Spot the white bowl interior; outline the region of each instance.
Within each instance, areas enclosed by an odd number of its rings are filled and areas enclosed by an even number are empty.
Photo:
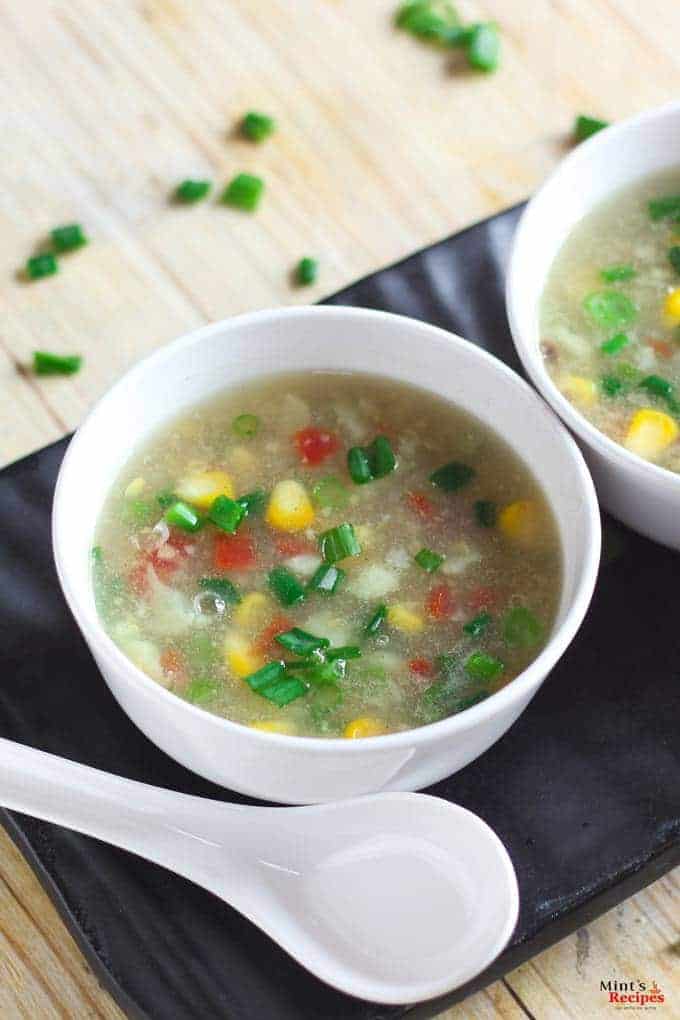
[[[592,482],[576,447],[562,426],[528,386],[499,361],[458,337],[414,320],[360,309],[338,308],[300,308],[252,314],[210,326],[161,349],[134,368],[97,405],[73,441],[64,461],[55,496],[54,535],[57,563],[65,591],[87,638],[110,643],[97,619],[89,573],[90,553],[97,517],[112,482],[136,447],[176,414],[215,393],[258,376],[284,371],[347,370],[377,374],[421,386],[477,415],[511,444],[538,477],[557,517],[564,554],[563,589],[555,633],[578,602],[578,621],[590,597],[594,561],[599,553],[599,525]]]

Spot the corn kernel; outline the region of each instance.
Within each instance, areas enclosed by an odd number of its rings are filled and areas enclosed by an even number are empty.
[[[594,403],[597,399],[598,394],[595,381],[586,377],[572,375],[568,375],[560,380],[559,386],[564,395],[571,401],[576,404],[582,406],[588,406]]]
[[[286,720],[268,720],[250,724],[250,728],[263,732],[290,735],[296,735],[296,729],[290,721]]]
[[[657,456],[678,437],[679,430],[676,421],[666,413],[653,409],[641,409],[634,414],[630,422],[624,445],[629,450],[646,459],[653,459]]]
[[[266,515],[266,520],[270,525],[278,530],[289,532],[301,531],[310,526],[314,519],[314,509],[303,485],[294,480],[286,480],[276,484],[271,494]]]
[[[226,472],[218,470],[193,473],[183,479],[175,488],[176,494],[182,499],[201,509],[207,510],[219,496],[234,497],[234,488],[230,477]]]
[[[388,624],[407,633],[416,633],[420,631],[424,628],[424,622],[423,617],[417,614],[405,606],[396,604],[388,608],[387,617]]]
[[[230,672],[239,678],[243,678],[255,672],[264,665],[264,658],[252,648],[247,639],[242,635],[230,631],[225,638],[225,653],[226,663]]]
[[[664,312],[666,317],[673,322],[680,322],[680,288],[677,288],[667,295],[664,304]]]
[[[251,592],[244,596],[242,600],[236,607],[233,614],[233,619],[236,624],[250,633],[256,632],[264,627],[272,612],[274,603],[267,595],[261,592]]]
[[[540,535],[542,523],[542,516],[540,508],[537,503],[531,500],[520,500],[507,505],[500,513],[498,522],[501,530],[507,537],[521,546],[527,548],[533,546]]]
[[[133,500],[139,498],[145,489],[146,484],[143,477],[140,476],[133,479],[126,488],[124,494],[126,500]]]
[[[356,739],[375,736],[383,734],[385,731],[384,725],[378,720],[372,717],[359,717],[350,721],[346,726],[343,732],[343,736],[348,739]]]

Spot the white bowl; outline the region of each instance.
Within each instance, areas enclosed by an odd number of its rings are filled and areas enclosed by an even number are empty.
[[[57,570],[69,605],[112,693],[137,726],[170,756],[206,778],[240,792],[284,803],[318,802],[385,790],[420,789],[463,767],[493,744],[519,716],[574,636],[587,609],[596,580],[600,543],[599,513],[592,482],[579,451],[565,429],[528,386],[501,362],[456,336],[417,321],[380,312],[340,307],[301,307],[250,314],[201,328],[151,355],[126,374],[95,407],[70,444],[58,477],[53,512],[53,539]],[[472,412],[507,440],[538,476],[557,519],[564,554],[563,589],[556,623],[549,643],[524,673],[487,700],[457,716],[410,731],[359,740],[306,738],[264,733],[212,715],[170,693],[135,667],[106,634],[95,609],[89,565],[95,525],[107,492],[133,450],[173,416],[222,389],[275,371],[354,370],[414,383]]]
[[[510,258],[506,294],[508,317],[517,351],[526,371],[540,392],[577,436],[593,476],[602,505],[625,524],[659,542],[680,550],[680,475],[638,457],[599,431],[566,399],[549,376],[540,351],[539,305],[550,267],[563,242],[579,220],[613,192],[653,172],[680,165],[680,103],[674,103],[629,119],[605,130],[578,146],[557,168],[527,206],[517,229]]]

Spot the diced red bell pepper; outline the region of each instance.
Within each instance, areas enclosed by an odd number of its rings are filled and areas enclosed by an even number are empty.
[[[175,649],[169,648],[163,651],[160,656],[160,664],[165,673],[177,674],[183,671],[184,667],[184,662],[181,653]]]
[[[294,535],[278,535],[275,540],[275,544],[278,554],[283,558],[287,558],[299,555],[314,553],[315,549],[315,545],[308,540]]]
[[[674,355],[674,348],[666,341],[653,339],[648,339],[646,342],[656,353],[660,358],[669,359]]]
[[[413,491],[409,491],[406,495],[406,500],[409,507],[422,519],[430,519],[434,515],[435,509],[434,505],[426,495],[421,492]]]
[[[295,433],[295,443],[303,463],[315,466],[320,464],[329,456],[338,450],[340,445],[338,437],[332,432],[310,426]]]
[[[254,543],[247,531],[241,530],[232,535],[226,534],[220,534],[216,536],[214,548],[214,565],[216,570],[245,570],[252,569],[256,564],[256,552]]]
[[[444,619],[450,617],[456,609],[456,601],[453,594],[447,585],[443,584],[433,588],[429,594],[426,603],[426,609],[429,615],[434,619]]]
[[[280,652],[284,651],[278,644],[274,646],[274,640],[276,636],[290,630],[294,625],[290,619],[282,615],[276,617],[262,632],[255,643],[255,647],[257,651],[263,654],[270,650],[273,646]]]
[[[488,586],[479,586],[468,593],[465,599],[465,606],[469,611],[474,612],[484,609],[490,609],[495,607],[498,601],[499,594],[497,590]]]
[[[409,669],[412,673],[421,676],[430,676],[434,670],[432,664],[429,660],[422,658],[417,658],[412,660],[408,663]]]

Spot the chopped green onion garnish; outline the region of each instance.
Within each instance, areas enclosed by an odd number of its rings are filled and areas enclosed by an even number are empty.
[[[637,315],[637,308],[630,298],[619,291],[612,290],[592,293],[583,300],[583,308],[596,324],[609,330],[615,330],[631,323]]]
[[[318,260],[310,257],[303,257],[297,265],[295,275],[297,283],[302,286],[314,284],[318,276]]]
[[[261,513],[265,507],[267,498],[267,494],[261,490],[256,490],[237,498],[236,501],[241,508],[244,516]]]
[[[245,677],[245,682],[249,685],[251,689],[259,693],[270,684],[282,677],[285,671],[285,664],[281,661],[275,661],[267,664],[251,674]]]
[[[236,501],[224,495],[220,495],[213,502],[208,513],[208,517],[212,523],[225,532],[232,534],[236,531],[244,516],[244,511],[241,505]]]
[[[228,605],[233,605],[237,604],[241,601],[242,597],[236,586],[226,577],[204,577],[199,580],[198,584],[201,589],[208,591],[218,596]]]
[[[210,181],[206,180],[200,180],[186,179],[178,185],[173,194],[174,200],[181,203],[188,204],[197,202],[205,198],[210,192],[212,185]]]
[[[327,649],[325,655],[327,661],[332,661],[342,659],[346,660],[360,658],[362,655],[361,649],[357,646],[350,645]]]
[[[589,116],[581,114],[575,118],[573,132],[577,142],[582,142],[599,131],[609,126],[609,122]]]
[[[279,707],[282,707],[305,694],[307,690],[306,686],[299,678],[292,676],[285,676],[257,692]]]
[[[255,414],[244,413],[233,419],[232,426],[232,431],[241,438],[251,438],[258,432],[260,424],[259,418]]]
[[[234,177],[224,190],[221,201],[241,210],[251,212],[256,210],[261,200],[265,185],[263,180],[257,176],[245,173],[241,173]]]
[[[449,34],[460,30],[460,21],[454,6],[450,3],[440,0],[409,0],[398,8],[395,18],[395,24],[418,38],[445,43],[449,43]]]
[[[475,472],[473,468],[461,462],[451,462],[439,468],[431,474],[429,479],[432,484],[448,492],[455,491],[469,483],[475,476]]]
[[[305,596],[305,590],[295,575],[284,567],[278,566],[273,569],[269,574],[268,579],[269,586],[280,602],[285,606],[291,606],[304,600]]]
[[[471,67],[486,72],[491,72],[497,69],[500,58],[500,37],[497,25],[491,22],[475,24],[469,31],[469,35],[465,44],[468,61]]]
[[[387,616],[387,606],[383,604],[378,606],[369,619],[364,629],[364,633],[368,636],[374,636],[380,631],[384,624]]]
[[[31,280],[37,280],[57,273],[58,269],[58,264],[55,255],[51,253],[44,253],[32,257],[27,260],[25,271],[27,278]]]
[[[221,692],[223,685],[221,681],[205,678],[196,678],[191,681],[184,693],[185,699],[193,703],[202,704],[212,699]]]
[[[636,270],[632,265],[626,264],[617,264],[601,269],[600,274],[601,278],[607,283],[620,282],[624,282],[634,278],[636,275]]]
[[[346,575],[345,571],[333,564],[323,563],[318,568],[311,579],[308,583],[308,589],[326,594],[333,594],[337,589],[344,579]]]
[[[649,393],[663,399],[667,399],[673,396],[674,387],[668,380],[656,375],[649,375],[643,379],[639,384],[641,388],[645,389]]]
[[[249,111],[243,118],[240,126],[241,134],[250,141],[261,142],[271,135],[275,131],[276,127],[275,121],[271,116],[255,111]]]
[[[62,226],[53,229],[50,234],[52,245],[55,251],[60,254],[69,252],[77,249],[87,244],[87,239],[80,224],[75,223]]]
[[[351,478],[357,484],[365,484],[371,481],[373,477],[370,460],[365,449],[360,447],[354,447],[349,449],[347,457],[348,469]]]
[[[325,638],[313,635],[299,628],[296,627],[288,631],[278,634],[275,638],[276,642],[289,651],[304,658],[310,655],[314,652],[320,649],[328,648],[330,644],[329,640]]]
[[[490,680],[500,675],[504,669],[504,663],[499,659],[484,652],[474,652],[467,660],[465,664],[465,669],[468,675],[474,679],[483,680]]]
[[[364,484],[371,481],[382,478],[394,471],[396,467],[396,459],[389,440],[384,436],[379,435],[367,447],[352,447],[348,452],[348,469],[353,481],[357,484]]]
[[[166,510],[165,517],[166,522],[170,525],[192,533],[198,531],[202,525],[202,521],[195,509],[187,503],[179,499]]]
[[[494,502],[486,500],[479,500],[474,503],[474,508],[475,518],[479,526],[488,528],[495,526],[497,518],[497,507]]]
[[[508,645],[526,648],[532,647],[540,643],[544,636],[544,626],[531,611],[524,607],[515,607],[506,614],[503,624],[503,636]]]
[[[90,555],[93,563],[99,565],[104,562],[104,556],[103,551],[101,546],[97,545],[97,546],[92,547]]]
[[[680,217],[680,195],[670,195],[650,200],[648,204],[648,210],[651,219],[656,221],[665,218],[672,217],[674,221]]]
[[[607,355],[612,355],[617,353],[630,343],[628,336],[624,333],[618,333],[611,338],[600,345],[600,350]]]
[[[464,625],[463,630],[469,635],[475,638],[480,637],[488,628],[492,621],[492,616],[487,612],[482,612]]]
[[[675,271],[680,274],[680,246],[677,245],[670,248],[668,252],[668,257],[671,264]]]
[[[361,547],[356,537],[353,526],[349,523],[344,523],[323,533],[319,537],[319,546],[322,557],[326,563],[334,563],[348,557],[359,555],[361,551]]]
[[[612,375],[603,375],[600,380],[600,386],[605,395],[612,397],[618,396],[624,388],[624,385],[620,379]]]
[[[429,574],[439,569],[445,558],[443,555],[438,554],[427,548],[422,548],[414,557],[416,563]]]
[[[33,369],[36,375],[53,375],[57,374],[70,375],[77,373],[81,367],[83,359],[80,355],[72,355],[62,356],[43,351],[35,351],[33,354]]]
[[[335,476],[327,476],[315,484],[311,491],[313,501],[319,508],[343,509],[349,504],[349,492],[345,486]]]
[[[168,491],[159,492],[156,498],[159,505],[162,509],[166,509],[174,503],[178,501],[178,498],[176,494],[168,490]]]

